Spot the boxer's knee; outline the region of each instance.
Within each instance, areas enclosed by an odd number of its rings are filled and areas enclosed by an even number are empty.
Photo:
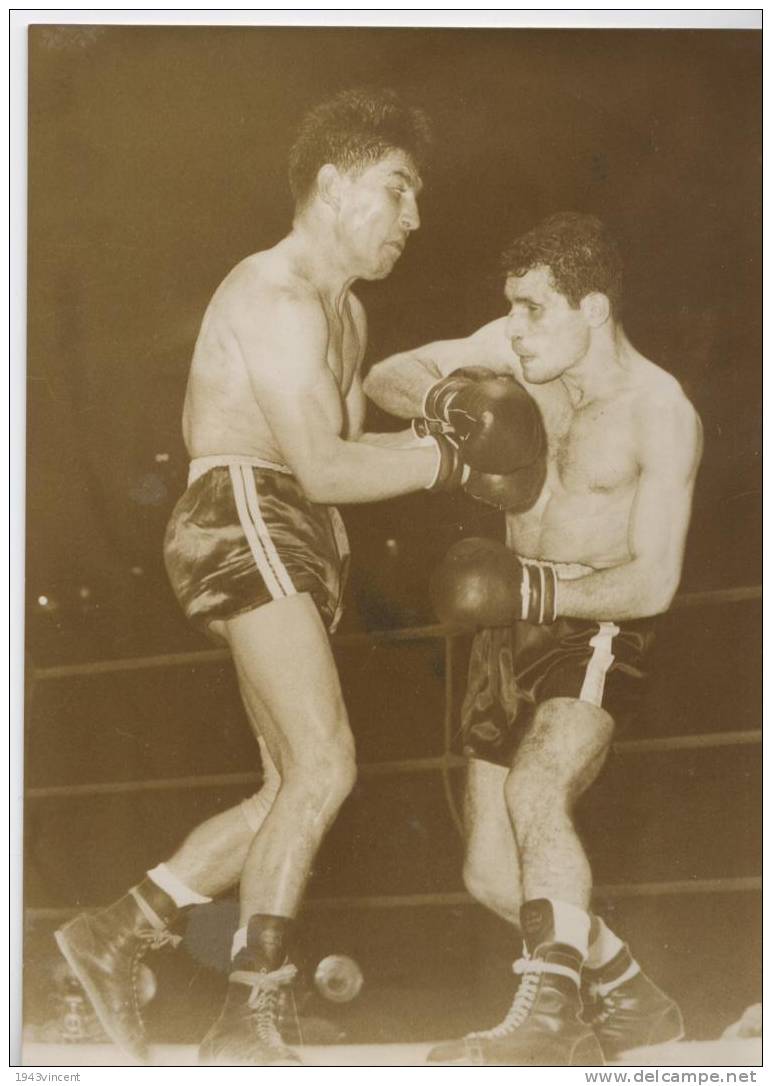
[[[613,720],[604,709],[570,698],[552,698],[540,706],[518,750],[504,785],[504,792],[511,819],[521,825],[541,816],[544,811],[561,811],[567,809],[596,776],[609,748],[613,732]]]
[[[324,745],[323,749],[304,752],[303,757],[293,760],[284,773],[282,787],[293,804],[314,817],[333,816],[351,792],[356,782],[356,765],[353,743],[343,741]]]

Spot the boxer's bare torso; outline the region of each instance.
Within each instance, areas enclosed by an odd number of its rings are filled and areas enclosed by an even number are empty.
[[[515,355],[511,364],[514,373],[540,405],[548,438],[547,479],[537,504],[525,513],[507,516],[507,544],[522,555],[573,564],[586,570],[608,568],[630,560],[629,527],[642,465],[648,448],[658,439],[658,421],[679,411],[692,412],[676,380],[632,349],[627,350],[607,386],[597,397],[575,404],[565,383],[560,378],[543,385],[527,383]],[[661,440],[668,440],[666,427]]]
[[[701,453],[701,427],[696,413],[675,378],[636,352],[619,327],[604,323],[593,350],[584,317],[553,291],[546,301],[540,291],[546,276],[525,296],[513,295],[510,315],[490,322],[465,339],[438,341],[386,359],[372,369],[365,382],[365,390],[379,405],[396,414],[413,414],[432,381],[466,366],[482,366],[515,376],[539,404],[548,438],[548,474],[538,502],[527,512],[507,515],[507,545],[522,556],[562,563],[561,579],[574,581],[560,591],[562,612],[573,617],[637,617],[666,610],[679,579],[694,483]]]
[[[260,341],[260,326],[269,327],[277,300],[297,306],[299,323],[307,320],[309,304],[322,319],[328,335],[325,354],[327,373],[320,374],[318,402],[335,433],[350,439],[362,420],[349,418],[345,399],[363,354],[366,331],[362,306],[351,292],[346,292],[339,312],[330,306],[284,240],[271,249],[246,258],[233,269],[217,289],[205,313],[193,355],[183,410],[183,434],[190,457],[224,454],[246,455],[280,463],[284,458],[259,402],[259,393],[254,384],[256,366],[265,382],[281,385],[281,368]],[[258,330],[252,335],[250,367],[246,365],[241,344],[233,329],[245,315],[256,318],[249,323]],[[333,375],[338,396],[329,385],[329,372]]]

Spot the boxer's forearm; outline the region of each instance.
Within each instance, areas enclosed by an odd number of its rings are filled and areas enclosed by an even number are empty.
[[[427,390],[443,376],[438,368],[428,357],[412,352],[405,352],[391,356],[373,366],[363,382],[364,393],[378,406],[396,417],[409,418],[420,415]]]
[[[437,476],[438,454],[436,446],[431,443],[425,447],[401,448],[375,447],[365,442],[339,440],[324,450],[319,449],[306,463],[288,461],[308,498],[312,501],[324,504],[364,503],[392,498],[429,487]]]
[[[417,443],[416,435],[411,428],[395,432],[367,432],[360,435],[356,440],[363,443],[384,448],[401,449],[415,447]]]
[[[623,620],[647,617],[667,611],[678,585],[680,571],[668,571],[660,567],[656,569],[649,564],[632,561],[616,567],[595,571],[577,579],[558,580],[558,613],[567,618]]]

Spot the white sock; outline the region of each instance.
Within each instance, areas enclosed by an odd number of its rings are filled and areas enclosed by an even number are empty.
[[[624,945],[621,939],[611,931],[600,917],[595,915],[594,919],[597,926],[597,932],[589,947],[586,963],[587,968],[596,969],[600,968],[612,960]]]
[[[589,913],[572,904],[554,899],[549,899],[553,910],[555,937],[555,941],[566,944],[579,950],[583,957],[587,957],[590,925],[590,917]]]
[[[235,932],[232,943],[231,954],[231,959],[235,958],[235,957],[239,951],[247,946],[247,925],[244,925]]]
[[[203,904],[208,903],[213,899],[199,894],[188,887],[164,864],[159,864],[158,866],[147,872],[147,876],[161,889],[168,894],[179,908],[195,904]]]

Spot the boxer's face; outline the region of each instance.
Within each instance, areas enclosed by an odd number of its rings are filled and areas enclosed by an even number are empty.
[[[421,187],[420,178],[410,156],[400,150],[394,150],[361,171],[341,175],[339,212],[337,227],[346,258],[358,278],[381,279],[390,273],[402,253],[410,233],[420,226],[417,200]]]
[[[520,277],[511,276],[506,280],[505,293],[510,306],[506,329],[513,350],[519,357],[525,379],[530,383],[541,384],[556,379],[585,356],[590,344],[590,327],[581,308],[573,308],[566,297],[554,289],[549,267],[539,265]]]

